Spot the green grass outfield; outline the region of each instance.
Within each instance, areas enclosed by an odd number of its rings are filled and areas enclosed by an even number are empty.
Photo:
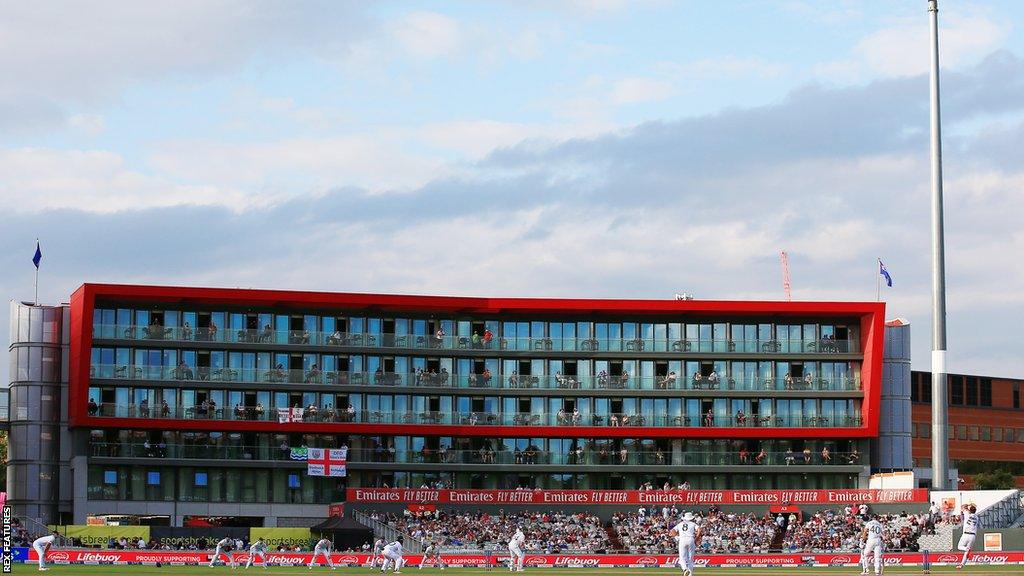
[[[295,567],[272,567],[268,569],[253,567],[248,570],[219,567],[214,568],[185,566],[163,567],[128,565],[111,566],[51,565],[48,576],[73,575],[167,575],[205,575],[239,573],[271,574],[275,576],[321,574],[352,576],[378,574],[377,569],[344,567],[333,570],[323,567],[311,569]],[[695,573],[719,576],[779,576],[793,574],[804,576],[860,575],[860,569],[851,567],[828,568],[804,567],[780,567],[776,568],[699,568]],[[525,571],[539,575],[566,576],[634,576],[638,574],[645,576],[680,576],[681,571],[677,569],[651,568],[636,569],[618,568],[538,568]],[[953,567],[932,568],[931,574],[952,574],[998,576],[1013,576],[1024,575],[1024,566],[978,566],[957,570]],[[413,566],[401,571],[404,576],[478,576],[489,575],[500,576],[507,573],[507,569],[451,568],[443,572],[438,569],[426,569],[420,570]],[[885,575],[906,574],[922,574],[921,567],[892,567],[885,570]],[[40,574],[35,564],[15,564],[13,574]]]

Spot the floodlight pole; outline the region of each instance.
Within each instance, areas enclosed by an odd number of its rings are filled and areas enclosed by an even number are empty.
[[[940,102],[939,89],[939,58],[938,45],[937,0],[928,0],[930,27],[930,118],[931,204],[932,270],[932,313],[933,319],[931,368],[932,374],[932,487],[937,490],[947,490],[948,478],[948,414],[946,348],[946,322],[944,254],[943,194],[942,187]]]

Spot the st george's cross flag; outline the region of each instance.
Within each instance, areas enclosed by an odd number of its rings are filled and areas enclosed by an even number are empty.
[[[347,474],[346,465],[347,449],[335,449],[309,448],[307,455],[307,475],[314,476],[345,477]]]

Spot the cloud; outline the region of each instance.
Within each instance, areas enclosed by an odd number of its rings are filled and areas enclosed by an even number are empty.
[[[22,124],[43,130],[62,123],[67,109],[115,101],[122,89],[137,82],[161,82],[173,77],[208,78],[236,69],[259,57],[273,62],[284,54],[313,53],[323,58],[344,58],[354,43],[375,30],[376,23],[363,15],[360,2],[317,0],[305,3],[247,2],[240,0],[186,0],[143,2],[114,0],[100,3],[12,3],[5,5],[4,18],[0,19],[0,119],[19,114]],[[24,115],[27,103],[36,103],[33,114]]]
[[[407,54],[415,58],[430,59],[451,55],[457,52],[461,44],[461,35],[460,24],[454,19],[439,13],[419,11],[406,14],[391,26],[390,32],[393,38],[404,50]]]
[[[619,80],[614,83],[611,89],[610,102],[616,105],[628,105],[663,100],[673,95],[675,90],[670,82],[653,78],[634,77]]]
[[[703,298],[782,298],[778,250],[789,251],[797,299],[873,300],[877,257],[883,257],[897,285],[886,293],[889,316],[908,316],[915,327],[914,367],[927,368],[930,287],[926,83],[923,77],[885,79],[853,88],[803,87],[774,104],[554,141],[537,138],[490,153],[464,171],[443,172],[397,193],[350,183],[388,177],[402,168],[362,154],[363,141],[312,140],[289,146],[205,148],[190,142],[166,149],[159,174],[183,173],[185,181],[208,186],[206,195],[165,176],[132,173],[117,155],[30,149],[0,157],[0,172],[14,171],[19,203],[46,199],[48,210],[0,214],[0,243],[27,248],[0,252],[0,288],[17,296],[31,286],[28,239],[43,235],[47,299],[64,298],[82,280],[479,295],[665,297],[684,290]],[[951,369],[1013,375],[1024,370],[1014,327],[1024,321],[1024,272],[1017,261],[1024,248],[1018,215],[1024,210],[1024,170],[1017,161],[1024,125],[1004,122],[998,130],[965,130],[947,150],[947,242]],[[1024,106],[1024,61],[1003,52],[946,79],[951,124],[968,123],[990,115],[1019,113]],[[532,126],[469,124],[424,130],[422,141],[475,154],[500,140],[530,137]],[[241,209],[207,199],[239,188],[284,187],[289,172],[312,173],[295,188],[318,183],[317,193],[281,194]],[[92,209],[104,189],[127,195],[141,192],[152,204],[112,213]],[[473,136],[475,130],[505,133],[498,141]],[[189,205],[166,203],[188,193],[195,196]],[[81,200],[70,191],[86,190]]]
[[[924,15],[918,18],[902,18],[860,39],[854,46],[852,57],[848,59],[821,63],[817,67],[818,74],[829,79],[845,82],[857,82],[867,77],[886,76],[912,76],[926,73],[929,69],[929,30]],[[940,43],[940,60],[943,68],[958,68],[974,62],[1000,47],[1006,39],[1010,30],[1008,24],[997,22],[983,14],[966,12],[963,7],[941,12],[939,33]]]

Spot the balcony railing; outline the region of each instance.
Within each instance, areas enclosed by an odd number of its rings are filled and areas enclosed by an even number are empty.
[[[790,390],[815,391],[853,391],[861,388],[859,376],[828,378],[809,376],[794,378],[712,378],[690,379],[673,376],[638,377],[627,375],[571,376],[530,376],[526,375],[494,376],[486,374],[455,375],[447,372],[436,373],[346,372],[311,370],[266,369],[111,365],[99,364],[91,366],[90,373],[91,378],[157,381],[203,381],[259,383],[317,384],[380,387],[436,387],[466,389],[550,389],[573,390],[722,390],[755,391]]]
[[[858,452],[824,452],[820,450],[803,452],[759,451],[699,452],[689,451],[673,454],[667,451],[625,451],[596,447],[560,452],[528,448],[521,450],[494,450],[487,448],[472,450],[431,449],[399,451],[383,448],[379,449],[350,449],[346,458],[349,463],[471,464],[519,465],[654,465],[687,466],[806,465],[858,465],[862,458]],[[90,447],[92,456],[146,458],[301,461],[288,445],[277,447],[223,443],[219,444],[168,444],[113,442],[91,442]]]
[[[445,336],[383,333],[364,333],[236,329],[188,328],[182,327],[93,325],[93,339],[231,343],[308,346],[407,349],[521,351],[649,352],[764,354],[846,354],[859,352],[859,343],[854,340],[837,340],[833,338],[783,338],[760,340],[661,338],[563,338],[539,337],[495,337],[491,339],[469,336]]]
[[[795,416],[791,415],[711,416],[628,414],[613,413],[607,414],[477,412],[338,410],[331,408],[283,408],[247,407],[227,408],[204,406],[179,407],[139,405],[118,405],[106,403],[89,407],[89,415],[99,417],[159,419],[185,419],[298,423],[430,424],[439,425],[556,426],[574,427],[587,426],[616,427],[795,428],[845,428],[862,426],[859,416]]]

